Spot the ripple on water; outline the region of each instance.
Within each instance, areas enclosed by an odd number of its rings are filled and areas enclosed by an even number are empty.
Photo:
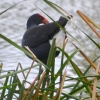
[[[44,11],[54,19],[57,20],[59,19],[60,15],[45,3],[43,1],[39,0],[30,0],[21,3],[0,16],[0,33],[1,33],[18,44],[21,45],[21,39],[26,29],[26,22],[28,17],[34,13],[35,13],[37,12],[42,13],[39,9],[35,7],[33,3],[34,3],[37,5]],[[62,0],[51,0],[61,7],[70,14],[74,16],[73,17],[77,25],[88,33],[92,38],[97,39],[97,36],[94,35],[93,31],[90,31],[90,30],[82,20],[76,13],[77,10],[80,10],[92,19],[94,20],[98,23],[100,21],[96,21],[98,20],[100,19],[99,14],[100,1],[98,0],[96,0],[94,3],[94,0],[90,0],[88,1],[86,0],[82,1],[76,0],[70,1],[72,0],[66,0],[62,2]],[[12,46],[4,40],[0,39],[0,62],[4,64],[3,69],[6,70],[12,70],[16,69],[17,65],[20,62],[22,64],[23,68],[27,68],[26,67],[31,65],[32,61],[23,53],[16,48]],[[71,23],[69,21],[66,27],[67,31],[73,35],[76,38],[84,45],[88,48],[92,50],[93,50],[92,46],[87,47],[90,43],[90,41],[88,41],[88,38],[85,42],[84,39],[86,39],[86,36],[82,34],[84,33],[78,31],[77,28]],[[0,4],[0,12],[6,9],[20,0],[3,0]],[[70,54],[76,49],[71,46],[73,45],[69,43],[66,47],[66,51]],[[33,79],[36,74],[38,73],[38,71],[35,67],[34,69],[30,76],[29,80]],[[68,65],[67,67],[68,75],[74,76],[73,75],[73,68]],[[60,56],[56,58],[56,70],[60,65],[60,60],[61,54]],[[83,58],[79,58],[81,57],[77,55],[74,59],[78,60]],[[80,65],[82,62],[83,61],[80,61]],[[47,17],[47,16],[43,14],[43,15]],[[51,21],[49,18],[48,19]],[[82,69],[84,69],[83,67]],[[94,48],[95,50],[95,47]]]

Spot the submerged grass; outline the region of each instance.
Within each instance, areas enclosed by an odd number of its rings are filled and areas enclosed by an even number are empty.
[[[56,47],[55,41],[57,40],[55,39],[54,38],[52,45],[49,55],[47,63],[47,65],[45,65],[34,56],[34,54],[32,54],[30,50],[27,51],[15,43],[11,40],[4,36],[5,35],[0,34],[0,38],[4,39],[4,40],[17,48],[28,55],[29,56],[33,58],[33,63],[32,61],[31,67],[23,68],[23,66],[19,63],[15,71],[6,71],[6,73],[2,70],[3,66],[3,64],[0,64],[0,79],[4,79],[5,80],[3,84],[2,83],[0,80],[0,100],[14,100],[12,99],[19,100],[71,100],[69,99],[78,100],[88,100],[90,99],[95,100],[100,100],[100,85],[98,84],[97,84],[100,78],[100,65],[99,58],[100,58],[99,54],[97,58],[96,56],[94,61],[93,61],[78,47],[74,44],[71,44],[76,47],[76,49],[73,53],[69,55],[65,50],[58,47]],[[77,63],[73,61],[73,57],[78,54],[77,53],[83,54],[82,55],[90,65],[84,70],[84,72],[79,68],[78,63],[77,61]],[[30,70],[38,66],[40,66],[40,72],[36,78],[34,79],[32,83],[28,82],[27,78],[30,73]],[[58,49],[60,50],[62,54],[61,61],[61,66],[55,74],[55,50]],[[66,17],[68,13],[61,8],[55,4],[47,0],[43,0],[62,15]],[[71,77],[67,75],[67,70],[65,70],[64,69],[66,68],[69,63],[70,63],[75,73],[78,77]],[[87,21],[87,23],[91,22],[92,24],[98,28],[100,27],[97,25],[84,14],[83,16],[83,14],[79,11],[81,17],[82,14],[82,18],[84,17]],[[80,29],[92,42],[98,49],[99,50],[100,49],[100,45],[84,32]],[[96,70],[96,74],[95,75],[87,76],[87,74],[91,67],[92,67]],[[24,78],[23,82],[21,82],[19,76],[18,78],[18,73],[22,73],[22,74]],[[73,36],[60,26],[56,23],[59,27],[65,31],[70,36],[77,41]],[[13,7],[15,7],[18,3],[13,6],[0,13],[1,14],[5,13],[7,11]],[[70,84],[67,84],[67,87],[64,83],[66,82],[70,82]],[[46,15],[54,21],[49,15],[44,12]],[[45,68],[44,72],[41,67],[42,66],[46,67]],[[28,71],[27,75],[24,74],[24,73],[27,69]],[[34,59],[39,63],[35,64],[34,63]],[[26,88],[26,84],[27,83],[31,86],[27,87]],[[50,78],[50,80],[49,85],[47,79]],[[60,75],[60,79],[58,83],[57,80],[57,78],[58,80]],[[96,60],[98,63],[98,65],[95,64]],[[62,60],[64,56],[66,60]],[[20,70],[17,69],[20,67]],[[74,83],[71,81],[74,80]],[[63,73],[63,69],[64,71],[64,75]],[[65,41],[64,46],[66,43]]]

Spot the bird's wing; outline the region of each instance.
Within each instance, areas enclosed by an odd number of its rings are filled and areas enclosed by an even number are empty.
[[[28,46],[32,48],[36,47],[47,41],[48,41],[48,37],[46,35],[42,35],[41,33],[41,35],[35,34],[36,35],[32,34],[34,35],[28,36],[29,37],[23,40],[24,44],[23,42],[24,46]]]
[[[28,38],[29,36],[36,35],[36,34],[40,36],[43,35],[50,36],[57,33],[58,31],[59,33],[60,28],[54,23],[51,23],[43,25],[33,27],[27,30],[24,35],[24,39]]]
[[[31,28],[25,32],[23,39],[24,39],[24,45],[26,45],[30,47],[35,47],[41,45],[41,44],[46,42],[50,40],[50,38],[51,40],[53,36],[58,33],[60,29],[59,26],[58,26],[53,22],[48,24],[36,26]],[[57,21],[58,23],[64,27],[66,24],[67,20],[65,19],[66,20],[61,20]]]
[[[49,39],[53,37],[53,35],[59,31],[61,29],[55,25],[57,27],[52,27],[52,25],[50,24],[48,25],[43,25],[36,27],[34,27],[26,31],[23,37],[23,42],[24,46],[27,45],[25,46],[33,47],[33,48],[37,46],[41,45],[41,44],[46,42],[50,40]]]

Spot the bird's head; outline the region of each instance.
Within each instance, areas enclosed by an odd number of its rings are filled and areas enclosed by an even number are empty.
[[[40,14],[36,13],[37,14],[33,14],[32,17],[31,15],[27,21],[27,29],[35,25],[38,25],[43,23],[44,24],[50,23],[49,22],[45,17]]]

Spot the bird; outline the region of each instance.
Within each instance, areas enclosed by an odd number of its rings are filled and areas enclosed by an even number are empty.
[[[65,33],[64,31],[60,29],[61,28],[54,23],[56,22],[50,22],[42,15],[38,13],[36,13],[32,15],[28,18],[26,26],[27,26],[27,27],[22,39],[22,47],[25,48],[25,46],[28,46],[29,48],[42,63],[47,64],[48,57],[49,53],[52,43],[53,38],[56,38],[56,42],[57,46],[61,47],[63,43],[63,41],[66,37]],[[58,19],[60,20],[55,21],[58,23],[64,28],[68,21],[68,19],[71,19],[72,16],[71,14],[71,17],[67,16],[68,18],[67,20],[65,17],[62,16]],[[59,55],[60,51],[58,50],[56,50],[55,58],[56,57]],[[28,57],[30,58],[29,55]]]

